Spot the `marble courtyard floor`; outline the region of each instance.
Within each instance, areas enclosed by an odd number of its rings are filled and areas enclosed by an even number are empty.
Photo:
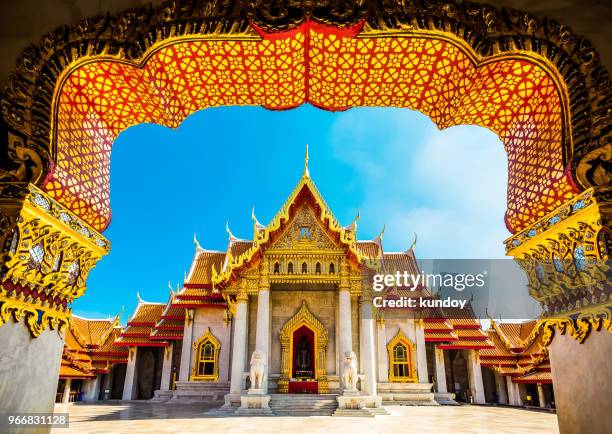
[[[348,433],[352,434],[371,433],[447,433],[558,433],[556,414],[503,407],[475,406],[401,407],[397,406],[387,407],[391,415],[372,418],[323,417],[211,417],[204,414],[208,408],[202,404],[158,404],[146,402],[106,402],[102,404],[88,404],[56,405],[55,412],[70,412],[70,429],[54,429],[52,433],[145,433],[269,433]]]

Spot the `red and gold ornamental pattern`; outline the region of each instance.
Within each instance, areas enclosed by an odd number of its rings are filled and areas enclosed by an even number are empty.
[[[574,191],[564,164],[562,146],[565,124],[564,102],[544,63],[521,55],[479,59],[467,48],[449,35],[395,35],[365,31],[357,37],[350,37],[344,32],[314,26],[265,39],[253,34],[222,41],[222,35],[206,39],[183,38],[155,46],[139,66],[115,59],[90,60],[74,67],[57,86],[53,138],[56,165],[46,178],[45,188],[49,195],[62,203],[98,230],[104,230],[110,222],[109,185],[110,154],[114,140],[121,131],[134,124],[150,121],[176,128],[191,112],[208,107],[238,105],[260,105],[270,109],[288,109],[307,103],[329,110],[344,110],[352,107],[371,106],[403,107],[423,112],[441,128],[462,124],[477,124],[490,129],[500,136],[508,155],[508,205],[505,222],[513,232],[526,227],[571,197]]]

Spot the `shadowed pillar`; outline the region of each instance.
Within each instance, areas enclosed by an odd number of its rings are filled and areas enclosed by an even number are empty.
[[[137,347],[129,347],[128,361],[126,370],[124,386],[122,397],[123,400],[131,400],[135,398],[136,387],[137,385],[137,381],[136,377],[137,373],[136,367],[137,363]]]
[[[495,379],[498,401],[499,404],[508,404],[508,396],[506,390],[505,382],[504,380],[504,376],[503,376],[497,372],[494,373]]]
[[[482,371],[479,363],[478,362],[478,352],[475,350],[468,350],[468,365],[469,383],[470,387],[471,395],[473,399],[473,403],[478,404],[482,404],[486,403],[482,375]]]
[[[172,371],[172,363],[174,343],[170,343],[170,345],[166,346],[164,350],[160,388],[161,391],[166,391],[170,390],[170,386]]]
[[[445,368],[444,355],[444,351],[436,346],[435,349],[435,361],[436,377],[437,393],[447,393],[446,375]]]
[[[374,331],[372,314],[372,303],[370,297],[362,297],[360,305],[361,311],[361,319],[362,347],[360,351],[363,363],[363,371],[365,375],[364,380],[364,386],[362,391],[371,396],[376,395],[377,391],[376,385],[375,362]]]
[[[230,387],[230,395],[240,395],[242,388],[242,378],[245,368],[247,329],[247,320],[248,296],[243,292],[238,294],[236,302],[236,311],[234,325],[234,338],[232,352],[232,365]]]
[[[191,357],[193,334],[193,327],[194,309],[186,309],[185,315],[186,315],[184,327],[180,366],[179,375],[179,381],[188,381],[191,367]]]

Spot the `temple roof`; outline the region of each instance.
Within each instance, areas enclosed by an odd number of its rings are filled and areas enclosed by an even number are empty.
[[[118,321],[119,315],[113,319],[99,320],[73,316],[65,336],[65,340],[60,371],[60,378],[90,378],[101,372],[106,372],[114,363],[127,363],[127,349],[115,345],[114,341],[121,331]]]
[[[168,346],[168,341],[158,339],[152,340],[151,336],[155,329],[163,314],[167,309],[172,300],[172,295],[167,303],[157,303],[147,302],[141,299],[138,294],[138,303],[134,313],[129,320],[127,326],[122,332],[119,337],[114,343],[119,346]]]
[[[476,349],[481,350],[493,348],[494,346],[476,318],[470,303],[467,303],[465,309],[457,308],[441,308],[432,315],[426,316],[424,320],[425,328],[425,338],[426,342],[437,342],[440,349]]]
[[[375,242],[358,243],[356,239],[357,217],[351,225],[345,226],[340,225],[311,178],[308,168],[308,150],[306,154],[304,172],[294,189],[273,219],[265,226],[257,221],[253,211],[254,229],[253,240],[242,240],[233,236],[227,227],[229,242],[222,268],[214,263],[211,279],[213,284],[223,285],[235,277],[236,273],[256,259],[271,242],[276,234],[282,231],[295,215],[297,205],[303,201],[312,203],[317,218],[339,245],[345,247],[349,258],[356,263],[360,263],[364,256],[374,255],[378,256],[381,252],[374,246]]]
[[[172,291],[169,299],[159,320],[150,335],[151,339],[179,340],[183,338],[183,334],[185,319],[185,309],[182,307],[175,304],[176,300],[175,293]]]
[[[479,352],[481,365],[489,367],[504,375],[512,376],[512,381],[516,382],[551,383],[549,355],[543,341],[543,331],[538,321],[533,320],[520,323],[507,323],[491,320],[491,328],[486,332],[494,347]]]

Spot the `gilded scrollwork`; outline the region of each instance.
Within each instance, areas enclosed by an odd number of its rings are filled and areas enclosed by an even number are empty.
[[[609,210],[609,189],[589,189],[531,226],[506,241],[507,253],[515,259],[528,276],[530,294],[542,304],[546,316],[577,310],[590,306],[604,304],[612,300],[612,292],[608,226]]]
[[[539,321],[537,326],[532,330],[532,335],[536,336],[542,332],[542,343],[546,347],[552,343],[556,333],[570,336],[578,342],[583,343],[594,332],[605,332],[612,333],[612,303],[598,307],[589,309],[585,312],[580,313],[569,316],[563,316],[543,319]],[[528,343],[534,339],[531,336],[527,340]]]
[[[87,275],[100,258],[108,252],[110,247],[107,240],[69,211],[31,184],[20,203],[20,209],[13,225],[10,236],[3,243],[2,270],[0,280],[2,324],[6,322],[10,315],[17,321],[24,320],[35,337],[48,326],[59,330],[70,316],[70,306],[73,300],[85,292]]]

